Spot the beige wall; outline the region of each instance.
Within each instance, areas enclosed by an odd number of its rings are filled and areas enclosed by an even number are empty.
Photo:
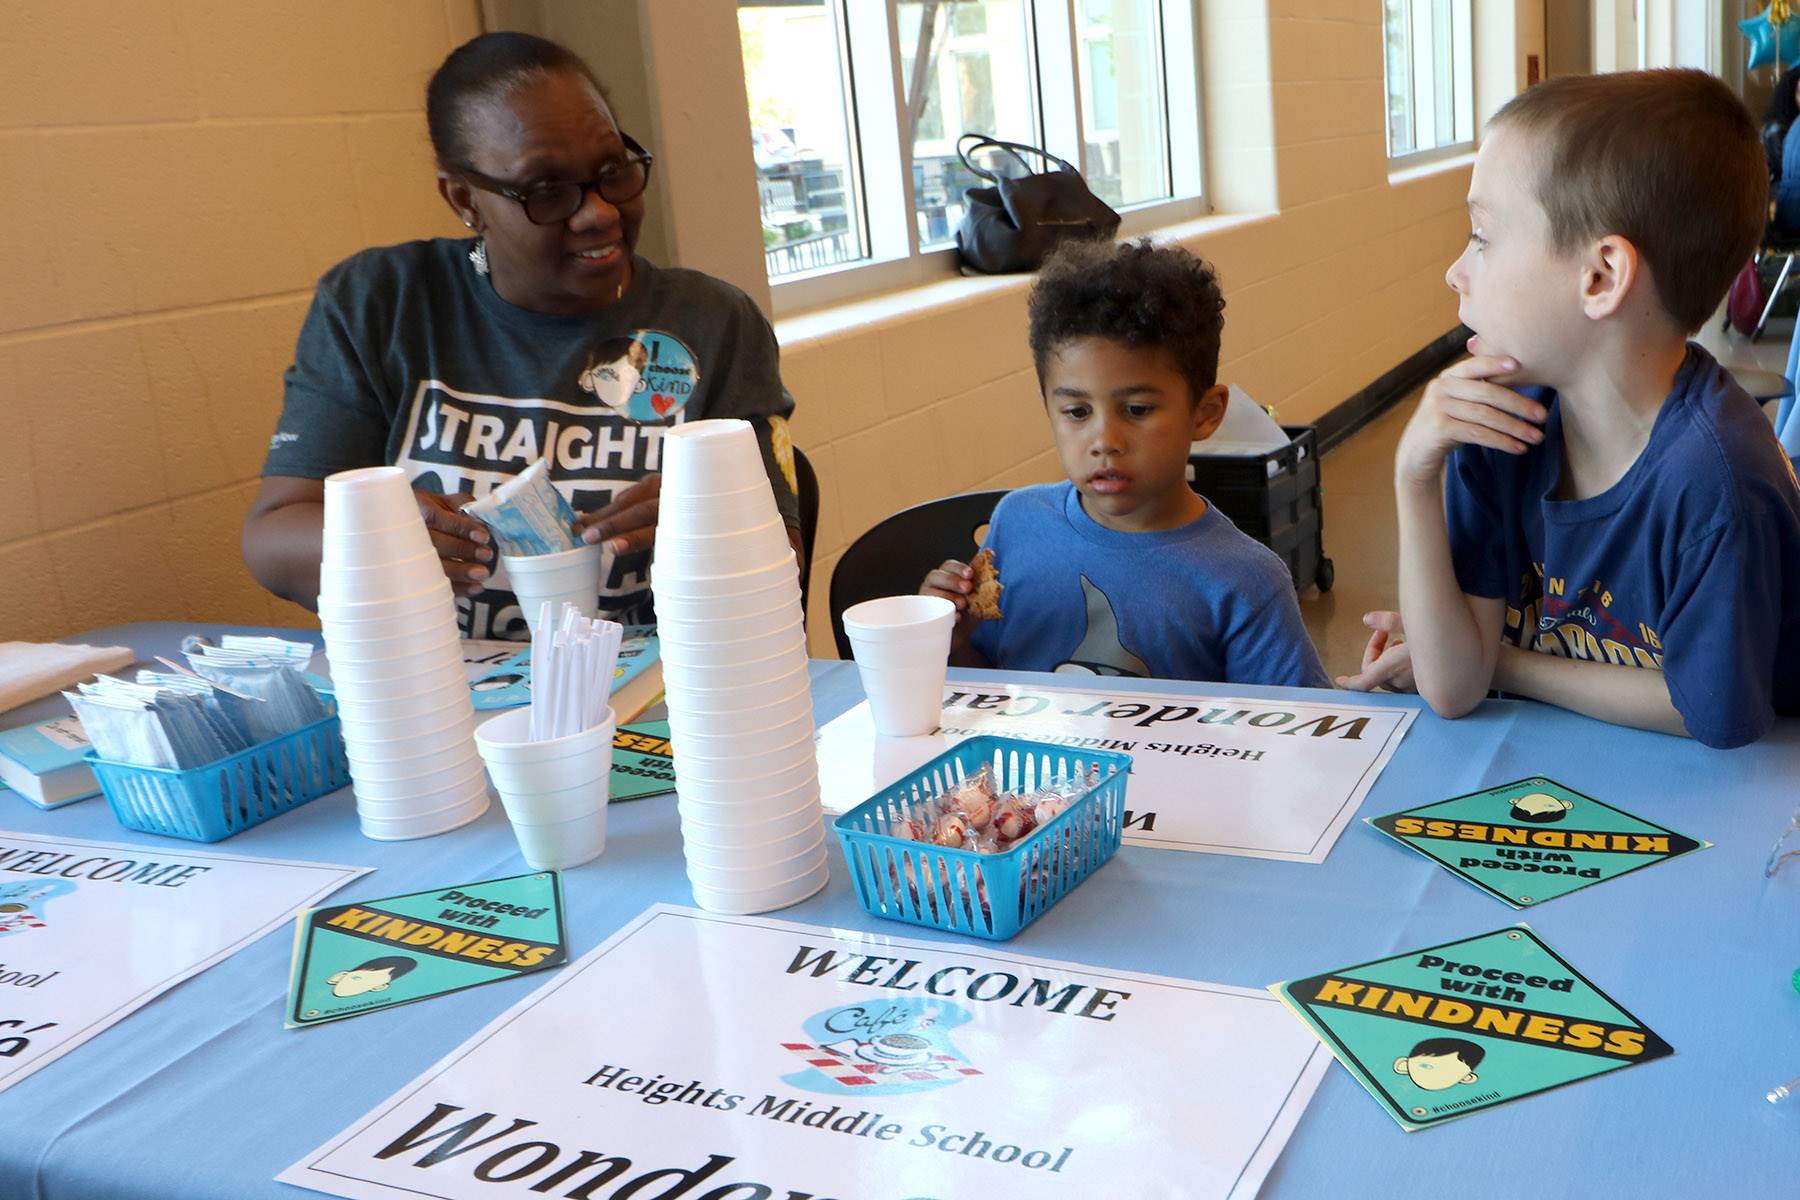
[[[326,0],[273,4],[218,0],[103,3],[96,0],[25,0],[0,6],[0,359],[0,639],[44,639],[111,622],[160,619],[298,624],[308,615],[263,593],[242,566],[236,537],[280,403],[282,378],[315,279],[334,262],[363,247],[460,229],[434,193],[421,113],[425,80],[449,49],[477,31],[474,0]]]
[[[1170,232],[1219,269],[1228,302],[1220,378],[1238,383],[1286,423],[1309,423],[1456,324],[1456,303],[1442,276],[1466,240],[1467,156],[1391,175],[1385,149],[1380,3],[1375,0],[1269,0],[1222,0],[1204,5],[1205,142],[1215,207],[1252,208],[1267,196],[1274,210],[1211,218]],[[848,325],[839,314],[809,314],[778,321],[784,376],[799,403],[794,436],[818,469],[824,500],[812,595],[824,597],[835,561],[856,536],[893,511],[940,495],[1060,479],[1025,340],[1027,279],[948,282],[859,307],[863,322]],[[1477,47],[1478,81],[1503,80],[1504,96],[1476,96],[1477,111],[1492,110],[1523,77],[1523,55],[1542,52],[1541,21],[1515,21],[1511,37]],[[814,652],[832,653],[825,606],[815,600],[809,629]]]
[[[0,638],[47,638],[106,623],[155,619],[304,623],[305,613],[265,596],[240,565],[236,535],[280,401],[281,377],[316,276],[360,247],[457,230],[432,189],[420,111],[423,83],[447,49],[480,28],[476,0],[248,4],[190,0],[121,5],[33,0],[0,9],[0,410],[13,434],[0,457]],[[1466,158],[1390,176],[1384,148],[1380,0],[1202,0],[1206,163],[1218,216],[1168,232],[1219,266],[1229,300],[1222,372],[1290,422],[1310,421],[1455,324],[1455,305],[1441,274],[1465,238]],[[801,406],[794,428],[823,478],[823,518],[815,569],[814,647],[827,651],[823,598],[831,567],[853,537],[898,508],[946,493],[1057,477],[1025,342],[1025,279],[961,280],[778,322],[785,375]],[[690,75],[662,100],[664,110],[693,95]],[[663,110],[649,115],[679,143],[681,126]]]

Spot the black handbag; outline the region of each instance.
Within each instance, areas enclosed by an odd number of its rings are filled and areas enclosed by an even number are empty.
[[[978,134],[965,134],[958,140],[958,153],[965,168],[994,185],[966,189],[964,212],[955,237],[959,257],[968,268],[986,275],[1037,271],[1056,245],[1069,238],[1110,239],[1119,227],[1121,216],[1093,193],[1074,166],[1042,149]],[[997,170],[977,164],[974,154],[982,154],[1005,169]]]

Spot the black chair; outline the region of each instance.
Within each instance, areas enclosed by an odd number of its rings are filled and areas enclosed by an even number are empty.
[[[1765,304],[1758,321],[1749,338],[1752,343],[1759,339],[1784,288],[1788,284],[1797,257],[1800,257],[1800,232],[1779,228],[1771,223],[1765,231],[1756,259],[1759,270],[1765,261],[1778,257],[1782,258],[1782,265],[1773,287],[1769,290]]]
[[[844,611],[856,603],[884,596],[916,593],[927,574],[947,559],[969,560],[980,546],[980,533],[1006,491],[986,491],[957,495],[926,502],[890,516],[857,538],[844,553],[831,574],[829,603],[832,630],[840,658],[852,659],[852,651],[842,621]]]
[[[792,447],[802,543],[800,569],[803,617],[806,612],[809,598],[811,567],[816,545],[820,505],[820,488],[814,468],[798,447]]]

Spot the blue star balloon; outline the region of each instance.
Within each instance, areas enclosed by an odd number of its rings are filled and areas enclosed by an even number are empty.
[[[1778,59],[1785,67],[1800,62],[1800,18],[1789,14],[1787,19],[1777,26],[1768,9],[1762,15],[1738,21],[1738,26],[1749,42],[1748,69],[1756,69],[1773,63]]]

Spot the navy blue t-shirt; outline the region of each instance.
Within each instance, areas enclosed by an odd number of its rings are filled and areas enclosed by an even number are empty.
[[[1456,449],[1447,472],[1446,499],[1450,545],[1459,586],[1469,595],[1505,600],[1504,642],[1565,657],[1663,670],[1672,699],[1693,738],[1722,749],[1750,743],[1768,732],[1777,714],[1800,714],[1800,494],[1793,469],[1757,405],[1704,349],[1692,344],[1642,453],[1618,483],[1597,497],[1556,501],[1563,454],[1561,413],[1555,392],[1521,389],[1550,408],[1543,442],[1518,457],[1467,444]]]
[[[972,644],[995,666],[1003,669],[1313,687],[1329,687],[1321,662],[1305,631],[1288,569],[1273,552],[1251,539],[1214,508],[1187,525],[1167,531],[1128,533],[1106,529],[1087,515],[1072,482],[1022,488],[1005,497],[995,511],[984,547],[992,549],[1003,590],[1000,602],[1003,619],[979,624]]]

